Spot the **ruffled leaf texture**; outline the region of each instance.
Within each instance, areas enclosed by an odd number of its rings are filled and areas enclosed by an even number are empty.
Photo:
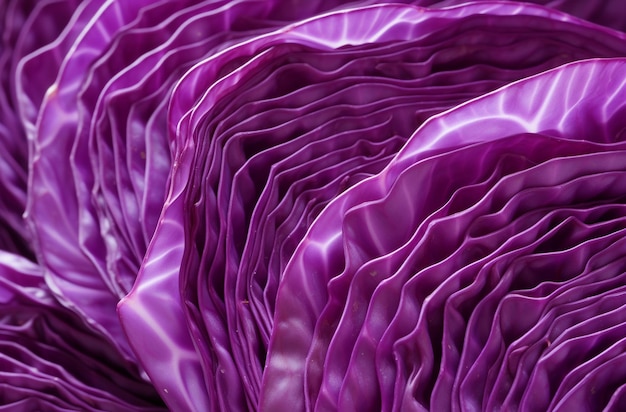
[[[1,83],[0,92],[0,246],[3,260],[16,261],[17,268],[9,266],[1,273],[11,291],[24,289],[41,299],[30,301],[17,293],[8,296],[2,307],[9,330],[1,340],[3,359],[0,400],[2,410],[162,410],[162,402],[139,367],[122,332],[115,310],[118,299],[129,289],[146,244],[160,211],[170,164],[164,121],[155,126],[151,111],[156,107],[163,113],[165,97],[180,74],[200,56],[227,45],[230,39],[256,33],[268,25],[261,14],[254,15],[259,21],[241,24],[259,10],[272,11],[275,5],[269,8],[258,2],[256,8],[237,6],[227,2],[193,2],[131,2],[60,0],[17,0],[0,2],[2,43],[0,50]],[[147,131],[150,139],[129,141],[130,172],[124,171],[126,153],[118,145],[126,141],[125,118],[129,95],[137,105],[129,110],[136,115],[129,123]],[[94,203],[101,216],[107,211],[104,196],[117,212],[120,202],[132,209],[124,215],[133,231],[130,242],[117,233],[129,228],[116,221],[114,228],[106,216],[93,221]],[[139,212],[131,207],[139,201],[127,198],[127,189],[135,186],[140,200],[146,183],[152,188],[143,201],[148,204]],[[288,20],[306,17],[319,11],[313,6],[281,17]],[[119,73],[144,53],[151,53],[151,61]],[[40,262],[41,267],[21,262],[17,255]],[[111,172],[104,183],[95,181],[94,176]],[[205,36],[207,23],[213,35],[207,42]],[[94,133],[90,130],[92,117],[98,120]],[[31,230],[24,230],[24,209]],[[135,222],[146,220],[146,227],[135,228]],[[122,167],[105,169],[117,161]],[[115,84],[102,91],[114,76]],[[170,76],[165,86],[159,76]],[[126,49],[117,46],[131,39]],[[147,68],[157,67],[156,73],[148,73]],[[239,25],[231,35],[227,29]],[[171,48],[180,53],[172,58]]]
[[[77,1],[66,0],[46,1],[0,1],[0,32],[1,36],[0,49],[0,146],[2,150],[0,161],[0,248],[34,260],[30,234],[24,230],[23,214],[27,200],[28,162],[28,146],[24,127],[19,114],[19,108],[24,97],[15,79],[20,63],[25,56],[53,41],[66,26],[76,6]],[[54,69],[49,72],[43,73],[41,77],[54,73]]]
[[[597,102],[621,87],[617,73],[609,83],[601,60],[562,69],[564,80],[553,84],[555,72],[514,85],[490,94],[499,87],[575,60],[626,55],[624,35],[539,6],[489,2],[437,9],[387,4],[334,12],[243,41],[197,62],[172,89],[167,120],[173,161],[165,204],[133,288],[118,308],[123,327],[139,360],[170,408],[224,410],[447,410],[462,404],[450,396],[460,361],[442,354],[443,330],[460,357],[466,329],[471,331],[468,304],[478,305],[488,286],[480,278],[449,331],[442,325],[441,302],[427,304],[428,315],[420,315],[423,302],[439,285],[445,289],[444,300],[461,286],[465,287],[480,265],[495,258],[544,250],[545,260],[567,246],[557,243],[564,233],[583,231],[591,239],[619,232],[619,223],[610,219],[620,211],[591,203],[576,212],[578,188],[569,188],[557,199],[565,182],[583,177],[586,169],[574,166],[583,156],[606,152],[617,159],[620,128],[611,129],[590,115],[577,122],[572,115],[601,110]],[[530,191],[529,199],[552,200],[536,209],[508,205],[512,211],[497,213],[516,192],[526,193],[526,180],[510,182],[504,178],[559,157],[572,157],[569,175],[549,167],[529,182],[557,174],[545,184],[556,187],[552,192]],[[474,392],[492,393],[485,385],[476,390],[473,382],[456,395],[466,405],[484,405]],[[431,158],[429,165],[404,180],[391,197],[396,178],[388,171],[407,169]],[[560,130],[582,132],[605,129],[606,137],[570,136]],[[455,215],[482,202],[484,208],[457,221]],[[496,215],[483,224],[467,235],[473,218]],[[440,142],[424,131],[441,123]],[[523,237],[507,249],[496,249],[515,234]],[[482,311],[490,313],[502,297],[494,297]],[[424,234],[434,220],[448,217],[444,223]],[[607,81],[597,90],[576,85]],[[526,284],[510,281],[500,294]],[[485,94],[487,103],[463,103]],[[487,337],[478,336],[474,345],[480,349]],[[564,283],[575,275],[564,275],[553,280]],[[501,108],[502,96],[507,96],[511,107]],[[417,275],[431,265],[435,274]],[[590,258],[592,251],[570,253]],[[419,149],[424,157],[405,155]],[[523,401],[512,397],[506,407]],[[547,207],[561,210],[552,217]],[[456,275],[466,265],[468,273]]]
[[[624,204],[625,59],[580,61],[518,82],[429,119],[384,170],[343,193],[320,213],[287,265],[278,291],[274,326],[262,388],[261,405],[269,410],[288,405],[319,410],[596,410],[620,410],[624,404],[623,346]]]
[[[371,6],[377,2],[226,0],[0,0],[2,43],[0,51],[0,290],[3,301],[0,347],[0,398],[6,410],[150,410],[163,408],[148,379],[171,410],[239,410],[343,407],[350,390],[338,384],[341,374],[378,380],[360,401],[370,408],[422,405],[441,398],[450,385],[469,404],[540,407],[552,398],[578,400],[567,387],[536,399],[518,393],[531,378],[491,377],[491,383],[519,389],[478,399],[468,383],[433,380],[438,366],[461,364],[433,345],[430,369],[420,373],[412,387],[387,375],[361,375],[361,369],[344,364],[364,343],[355,337],[366,320],[362,312],[356,313],[352,332],[340,326],[342,295],[367,308],[377,286],[369,280],[350,292],[350,276],[333,273],[353,248],[326,249],[304,269],[316,286],[293,294],[303,305],[291,312],[288,295],[298,288],[295,270],[328,213],[365,185],[380,185],[390,168],[410,167],[397,152],[430,140],[415,130],[431,117],[509,83],[576,60],[626,55],[623,31],[626,19],[620,2],[535,1],[553,8],[509,2],[414,1],[412,5]],[[570,147],[569,137],[530,130],[489,146],[486,139],[435,147],[431,154],[445,157],[447,193],[462,192],[476,203],[504,178],[556,157],[598,155],[620,150],[596,139]],[[421,233],[416,209],[393,210],[399,221],[377,226],[364,217],[363,239],[379,238],[386,255],[403,239]],[[618,237],[617,209],[590,204],[579,212],[573,207],[549,219],[582,222],[588,237]],[[380,258],[370,247],[358,265],[383,265],[389,278],[401,258]],[[457,148],[485,161],[484,169],[455,180],[469,165]],[[610,249],[608,240],[572,254],[592,263],[593,250]],[[583,376],[591,386],[608,378],[581,371],[567,382],[578,385]],[[332,229],[339,240],[356,227],[343,222],[344,210]],[[496,220],[513,236],[533,225]],[[395,283],[396,298],[423,305],[402,295],[410,275]],[[301,328],[302,346],[284,351],[296,328]],[[435,287],[457,266],[441,263]],[[439,188],[414,188],[437,204]],[[436,261],[454,254],[451,237]],[[481,373],[475,353],[461,360]],[[381,311],[385,320],[404,307],[397,304]],[[483,246],[479,241],[466,252],[478,260]],[[543,153],[536,158],[521,150],[516,146],[531,146]],[[461,353],[463,340],[456,331],[449,339]],[[526,366],[538,359],[537,348],[523,359]],[[576,104],[561,102],[561,118]],[[541,324],[553,328],[560,311]],[[473,344],[488,347],[484,331]],[[381,356],[416,354],[407,348]],[[599,24],[603,27],[557,12],[555,8]],[[597,303],[598,316],[614,309]],[[469,222],[452,223],[459,234]],[[617,348],[601,359],[614,361]],[[401,388],[409,401],[395,400]],[[437,318],[439,305],[426,307]],[[538,215],[532,218],[558,232]],[[329,359],[335,369],[318,367]],[[621,399],[617,394],[610,405],[617,408]],[[562,345],[550,336],[548,347]],[[493,353],[479,359],[490,363]]]
[[[109,1],[91,0],[76,4],[58,1],[39,2],[36,7],[42,17],[25,27],[30,29],[37,24],[44,25],[53,12],[72,9],[67,26],[53,41],[31,51],[18,61],[15,71],[18,100],[16,107],[28,144],[29,154],[27,192],[25,216],[36,258],[43,268],[49,285],[63,304],[80,315],[115,345],[129,362],[136,363],[136,357],[123,332],[116,311],[117,302],[131,289],[163,206],[171,164],[171,143],[168,137],[167,114],[169,97],[176,82],[198,61],[245,38],[341,5],[340,1],[316,2],[307,7],[262,1]]]
[[[117,302],[130,291],[159,218],[168,187],[174,143],[168,135],[167,112],[173,87],[194,64],[242,40],[343,5],[342,1],[321,1],[302,7],[301,4],[268,1],[114,1],[89,0],[77,4],[68,1],[40,1],[32,12],[33,20],[23,30],[46,24],[52,13],[75,9],[59,36],[43,46],[23,48],[25,56],[16,63],[16,93],[20,97],[15,105],[27,141],[19,150],[29,151],[28,181],[26,186],[26,172],[20,176],[20,189],[27,190],[27,197],[19,198],[25,204],[25,215],[29,230],[29,245],[44,269],[47,281],[64,305],[80,314],[117,346],[130,363],[136,361],[115,312]],[[9,210],[24,212],[24,205]]]
[[[111,344],[107,342],[76,314],[61,305],[47,287],[40,267],[24,258],[0,250],[0,303],[2,307],[0,322],[0,410],[15,411],[64,411],[73,410],[96,411],[152,411],[163,410],[160,399],[150,384],[140,379],[137,371],[130,368]]]

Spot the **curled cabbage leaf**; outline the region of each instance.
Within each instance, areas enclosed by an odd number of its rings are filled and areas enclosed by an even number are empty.
[[[587,62],[531,77],[576,60],[626,56],[626,19],[620,1],[535,0],[531,3],[418,0],[377,6],[375,0],[291,2],[272,0],[0,0],[0,270],[6,315],[0,323],[0,384],[7,409],[151,410],[163,407],[148,380],[172,410],[337,409],[569,409],[590,404],[622,408],[621,341],[622,154],[621,60]],[[529,80],[492,92],[521,78]]]
[[[23,258],[0,250],[0,302],[2,306],[2,315],[0,319],[0,387],[3,410],[37,410],[56,411],[79,410],[100,411],[123,410],[150,411],[163,410],[160,399],[150,384],[142,380],[136,367],[121,358],[113,345],[96,332],[75,313],[61,305],[46,285],[41,267]]]
[[[37,49],[21,60],[17,72],[21,119],[30,141],[28,192],[26,215],[37,260],[44,268],[47,280],[62,302],[91,322],[113,341],[128,360],[136,360],[115,313],[116,304],[131,288],[159,217],[164,200],[171,166],[170,142],[167,135],[167,103],[174,85],[196,62],[244,38],[268,31],[273,27],[342,5],[341,1],[317,2],[305,8],[264,1],[110,1],[88,0],[78,5],[67,27],[55,41]],[[50,67],[45,76],[35,76],[40,67]]]
[[[14,0],[0,2],[0,32],[1,36],[0,51],[0,145],[2,149],[0,164],[0,249],[18,254],[34,260],[30,233],[24,230],[23,215],[27,200],[28,162],[28,147],[25,130],[19,112],[22,103],[25,99],[15,79],[25,56],[54,40],[66,25],[75,7],[76,1],[66,0],[33,1],[27,0],[21,1]],[[55,72],[38,73],[37,80]]]
[[[299,388],[286,392],[276,370],[266,370],[266,353],[274,335],[276,294],[296,247],[320,212],[347,188],[381,171],[421,123],[433,115],[508,83],[579,58],[624,56],[624,36],[538,6],[510,4],[478,3],[439,10],[397,5],[375,6],[333,13],[237,44],[204,60],[188,71],[172,93],[169,120],[175,153],[171,189],[135,287],[118,308],[129,339],[151,379],[171,407],[188,410],[204,392],[202,404],[215,409],[255,409],[259,403],[271,410],[279,407],[261,399],[264,395],[296,406],[308,394]],[[322,263],[308,262],[307,276],[316,277]],[[179,349],[174,356],[154,356],[172,347]],[[291,322],[291,334],[299,335],[298,326]],[[299,341],[300,350],[307,351],[309,346]],[[277,353],[277,365],[287,360]],[[384,228],[393,236],[395,225]],[[294,299],[304,298],[301,290]],[[316,299],[312,289],[308,298]]]
[[[320,213],[287,266],[278,291],[273,330],[260,400],[266,410],[296,403],[299,409],[456,410],[467,408],[486,410],[567,410],[623,404],[624,377],[609,365],[621,365],[623,294],[622,290],[624,230],[624,84],[626,60],[580,61],[513,84],[434,117],[417,130],[394,160],[379,174],[347,190]]]

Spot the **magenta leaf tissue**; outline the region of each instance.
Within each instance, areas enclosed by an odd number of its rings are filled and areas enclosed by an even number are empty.
[[[626,13],[621,2],[531,1],[377,1],[187,0],[0,0],[0,146],[0,309],[0,410],[200,411],[454,411],[623,410],[626,406],[624,319],[626,277]]]

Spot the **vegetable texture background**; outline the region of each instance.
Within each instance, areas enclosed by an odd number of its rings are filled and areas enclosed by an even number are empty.
[[[0,108],[0,410],[201,411],[300,411],[625,410],[626,406],[626,10],[620,1],[416,1],[412,2],[245,0],[1,0]]]

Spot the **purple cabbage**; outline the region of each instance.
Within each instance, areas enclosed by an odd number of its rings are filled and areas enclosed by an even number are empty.
[[[379,171],[413,128],[432,115],[503,84],[562,63],[565,52],[582,52],[577,39],[541,59],[536,50],[546,50],[541,40],[536,49],[515,34],[510,38],[492,36],[501,17],[519,6],[490,4],[429,11],[401,6],[385,6],[329,15],[231,48],[195,66],[177,86],[172,99],[170,122],[180,155],[172,190],[135,289],[119,309],[139,358],[145,353],[144,337],[153,333],[162,341],[162,350],[174,346],[185,349],[179,358],[142,360],[157,387],[167,390],[166,400],[180,409],[194,404],[197,387],[206,386],[207,404],[216,409],[255,409],[260,400],[262,380],[272,378],[264,372],[268,341],[274,334],[274,303],[279,282],[296,246],[325,204],[353,184]],[[517,39],[521,45],[520,55],[479,55],[465,43],[493,40],[509,47]],[[519,24],[545,24],[545,31],[559,28],[553,12],[531,6]],[[342,26],[363,28],[364,34],[355,31],[342,43],[325,43],[322,28],[333,27],[340,33]],[[609,36],[617,49],[609,53],[602,44],[597,50],[607,56],[622,54],[623,35],[589,26],[589,30]],[[438,41],[449,32],[457,34],[461,45],[446,43],[452,50],[465,46],[467,54],[461,57],[447,51]],[[292,404],[295,398],[286,395],[282,383],[268,385],[282,401]],[[363,22],[396,22],[385,32],[373,30]],[[568,24],[577,32],[583,23],[558,15],[563,20],[562,33],[566,36]],[[490,31],[484,36],[462,36],[489,22]],[[136,325],[150,325],[167,318],[168,329],[151,330]],[[182,298],[180,303],[161,292],[179,288]],[[388,85],[401,89],[385,100]],[[185,244],[172,244],[172,237],[185,238]],[[514,27],[514,20],[507,20],[502,29]],[[195,99],[188,94],[195,86],[199,93]],[[300,336],[298,325],[290,324],[290,329]],[[171,387],[182,388],[184,393],[173,393]],[[254,57],[242,62],[243,52]],[[435,56],[427,54],[432,41]],[[180,370],[179,375],[158,372]],[[185,330],[192,334],[184,344]],[[452,29],[443,25],[447,16]],[[437,25],[425,31],[433,20]],[[461,60],[470,67],[458,67]],[[475,15],[478,10],[492,14]],[[494,60],[505,68],[498,70]],[[376,47],[369,36],[382,46]]]
[[[624,133],[623,85],[626,74],[626,15],[620,2],[534,1],[530,3],[494,1],[419,0],[377,5],[375,1],[256,1],[1,0],[0,105],[0,286],[4,310],[0,330],[0,408],[10,410],[278,410],[620,410],[624,408],[623,335]]]
[[[121,410],[153,411],[161,409],[159,399],[151,386],[139,378],[138,371],[122,359],[117,352],[114,345],[106,341],[75,313],[62,306],[55,298],[53,292],[47,287],[40,267],[24,258],[2,251],[0,255],[0,300],[3,308],[0,323],[0,390],[3,410],[98,410],[102,411]]]
[[[346,191],[321,212],[288,264],[278,292],[274,331],[264,376],[261,404],[268,409],[294,402],[312,408],[361,408],[371,404],[375,410],[545,409],[581,410],[605,406],[620,383],[619,376],[595,380],[612,347],[620,343],[620,316],[606,316],[624,304],[619,288],[623,267],[623,214],[624,126],[623,83],[626,67],[624,59],[579,62],[518,82],[428,120],[381,173]],[[577,401],[593,388],[594,395],[583,408]],[[598,302],[582,315],[579,308]],[[581,381],[581,369],[593,376]],[[594,331],[603,337],[585,338]],[[308,269],[315,262],[315,277]],[[557,356],[559,345],[567,348]]]

